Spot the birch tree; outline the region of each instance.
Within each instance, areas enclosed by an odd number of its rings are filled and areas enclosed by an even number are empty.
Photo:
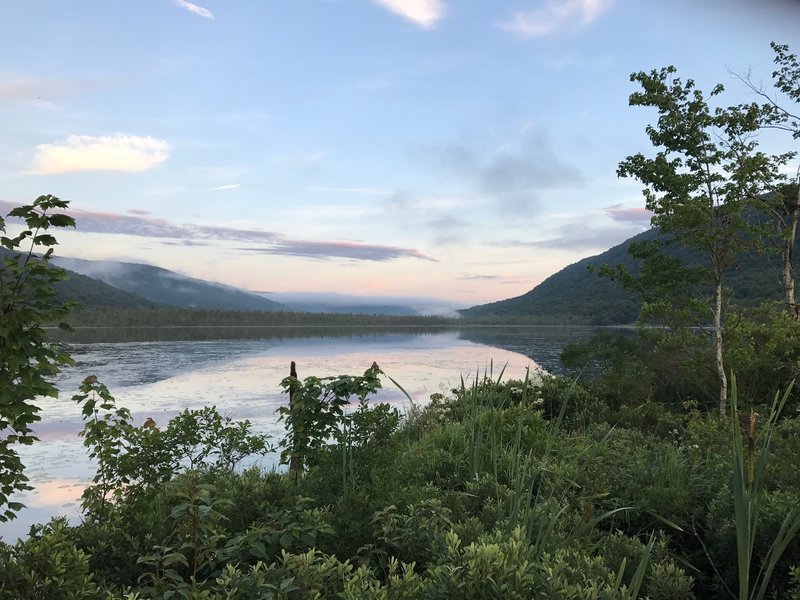
[[[682,80],[672,66],[656,70],[631,74],[631,81],[640,84],[641,90],[630,95],[629,105],[655,108],[659,117],[654,125],[648,125],[645,130],[656,152],[651,157],[640,153],[629,156],[618,165],[618,176],[632,177],[643,183],[647,208],[653,213],[652,224],[673,241],[702,252],[713,286],[713,293],[702,321],[712,325],[714,357],[719,384],[719,408],[722,413],[727,410],[728,384],[724,361],[725,272],[736,265],[736,258],[743,246],[757,243],[745,213],[752,199],[762,193],[767,182],[773,181],[787,155],[771,156],[759,151],[757,134],[767,116],[763,107],[756,103],[724,107],[712,107],[709,102],[725,91],[722,85],[716,85],[706,97],[692,79]]]
[[[786,131],[796,140],[800,139],[800,61],[796,55],[790,52],[788,45],[774,43],[770,44],[775,54],[774,62],[777,69],[772,73],[774,93],[770,93],[761,86],[755,84],[749,74],[737,77],[764,100],[763,109],[765,113],[764,127]],[[774,238],[778,243],[782,261],[782,271],[781,280],[786,308],[796,319],[800,319],[800,307],[796,300],[796,280],[794,264],[794,252],[800,215],[800,166],[792,184],[777,187],[771,194],[760,198],[763,211],[769,215],[775,227]],[[798,108],[786,108],[794,103]],[[783,99],[779,98],[778,94],[783,94]],[[792,159],[796,153],[791,153]]]

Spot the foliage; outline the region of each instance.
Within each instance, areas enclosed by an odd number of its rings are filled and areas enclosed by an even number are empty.
[[[131,423],[131,415],[127,408],[117,406],[115,400],[106,387],[93,375],[84,380],[72,401],[82,405],[82,414],[86,421],[82,435],[90,457],[96,461],[98,466],[93,482],[84,492],[84,508],[88,514],[102,521],[110,502],[117,502],[126,496],[134,498],[141,494],[157,489],[183,470],[192,471],[200,469],[216,472],[230,473],[243,458],[272,451],[265,436],[250,434],[250,421],[236,422],[219,414],[214,406],[197,409],[188,409],[171,419],[163,430],[148,422],[138,427]]]
[[[755,598],[761,600],[767,596],[770,579],[781,556],[800,530],[800,506],[795,502],[785,517],[755,576],[751,574],[755,565],[753,553],[762,507],[762,487],[769,458],[770,447],[776,423],[786,403],[790,388],[782,395],[776,394],[770,413],[760,432],[760,449],[756,444],[756,416],[752,409],[745,419],[740,419],[738,408],[736,384],[734,378],[731,399],[732,406],[733,468],[732,486],[734,498],[737,548],[739,595],[740,600]]]
[[[740,402],[761,407],[767,412],[775,395],[788,382],[800,378],[800,322],[776,304],[737,311],[731,319],[727,329],[729,342],[726,361],[739,380],[738,391]],[[798,389],[793,389],[788,399],[787,409],[795,409],[798,404]]]
[[[280,444],[284,449],[281,454],[281,461],[302,466],[313,465],[330,439],[340,433],[340,429],[345,421],[343,408],[354,397],[363,403],[369,395],[374,393],[382,386],[379,377],[383,372],[375,362],[362,376],[344,375],[320,378],[314,376],[306,377],[302,382],[295,376],[286,377],[281,383],[285,393],[290,395],[289,405],[280,407],[278,411],[286,426],[287,434]]]
[[[320,335],[330,334],[329,327],[351,327],[356,328],[373,327],[377,329],[388,327],[412,330],[419,328],[429,328],[436,330],[456,324],[453,319],[433,316],[410,316],[281,312],[265,312],[237,310],[218,310],[194,308],[126,306],[122,301],[111,298],[93,302],[83,310],[75,311],[70,320],[71,325],[83,327],[111,326],[118,327],[154,327],[163,326],[178,327],[223,326],[247,328],[254,327],[279,328],[282,336],[293,337],[298,335],[295,327],[319,328]]]
[[[657,152],[652,159],[640,153],[628,157],[619,164],[618,176],[635,178],[643,183],[647,209],[653,213],[652,224],[667,236],[658,241],[662,245],[678,241],[703,253],[706,258],[706,267],[714,287],[713,297],[705,301],[690,294],[688,304],[678,307],[679,314],[692,309],[697,312],[696,324],[713,323],[716,370],[719,380],[719,409],[725,413],[727,402],[727,379],[723,353],[724,277],[726,270],[734,266],[737,256],[745,246],[756,252],[762,251],[758,238],[748,234],[756,233],[747,218],[748,201],[773,187],[781,178],[779,170],[793,154],[769,156],[758,150],[758,142],[754,136],[768,116],[758,104],[711,108],[708,100],[691,79],[682,82],[673,66],[656,71],[633,73],[630,78],[641,85],[643,90],[630,95],[630,105],[656,108],[658,112],[657,124],[648,126],[645,131]],[[652,252],[644,253],[644,261],[657,261],[656,274],[676,291],[695,283],[695,277],[679,263]],[[710,93],[710,97],[718,96],[725,88],[717,84]],[[644,287],[654,293],[658,288],[644,280]],[[667,297],[667,303],[673,303],[674,292]]]
[[[45,337],[44,326],[50,324],[66,327],[64,321],[72,305],[55,299],[52,285],[65,277],[65,273],[49,264],[56,241],[49,229],[74,226],[74,220],[65,214],[53,211],[67,208],[68,203],[50,195],[39,196],[32,204],[13,209],[7,216],[23,220],[25,225],[20,233],[13,237],[6,236],[6,222],[0,217],[0,259],[0,365],[0,523],[11,519],[23,505],[9,500],[14,492],[28,489],[23,465],[14,446],[18,444],[28,445],[37,440],[30,426],[39,420],[39,408],[33,402],[38,398],[57,397],[57,390],[52,382],[60,367],[71,362],[69,355],[57,344],[49,342]]]
[[[660,229],[649,229],[597,255],[579,260],[547,278],[533,289],[518,297],[478,306],[461,311],[464,323],[508,325],[517,323],[527,325],[621,325],[634,323],[638,318],[642,304],[640,292],[644,286],[625,288],[605,278],[599,278],[595,275],[605,265],[622,265],[627,273],[637,277],[641,268],[641,259],[631,255],[629,249],[646,251],[650,245],[661,237]],[[746,248],[736,255],[735,266],[725,272],[726,285],[730,290],[729,301],[733,304],[748,306],[782,299],[780,289],[775,283],[781,278],[781,265],[771,254],[756,254]],[[684,246],[677,241],[660,249],[660,254],[679,260],[689,271],[680,276],[690,276],[692,271],[706,265],[703,255]],[[654,278],[653,282],[661,281],[671,297],[676,295],[668,277]],[[707,295],[712,291],[706,276],[704,284],[692,283],[696,290]],[[661,273],[655,266],[651,270],[654,276]],[[794,250],[796,255],[800,241],[795,240]],[[677,298],[686,297],[686,287],[681,294]]]
[[[604,400],[611,408],[618,409],[623,402],[637,404],[652,398],[655,374],[647,361],[648,351],[653,350],[644,343],[642,336],[634,336],[604,333],[594,336],[588,341],[582,344],[570,344],[565,347],[561,355],[562,364],[576,375],[592,381],[592,389],[598,397]]]
[[[345,416],[352,418],[315,451],[315,462],[296,483],[291,473],[238,472],[225,468],[226,462],[184,460],[171,477],[143,480],[131,476],[124,492],[106,503],[102,520],[97,509],[87,505],[91,518],[63,532],[63,551],[79,564],[63,587],[74,596],[99,590],[117,597],[243,598],[253,594],[277,598],[338,597],[347,598],[548,597],[665,598],[710,597],[726,587],[736,588],[735,513],[729,499],[732,431],[718,417],[705,415],[688,404],[680,420],[655,427],[645,420],[608,425],[580,416],[587,406],[595,406],[591,390],[564,378],[548,376],[518,381],[478,378],[397,423],[397,415],[385,407],[361,405]],[[798,476],[795,471],[766,463],[761,518],[752,556],[759,564],[780,532],[783,508],[795,502],[788,487]],[[776,421],[772,459],[794,463],[796,420]],[[767,589],[775,595],[791,590],[789,566],[800,554],[793,544],[777,562]],[[22,551],[21,542],[0,552],[11,574],[35,570],[33,555]],[[144,461],[145,455],[162,460],[154,450],[133,456],[125,443],[159,433],[131,426],[118,455]],[[104,408],[99,383],[90,380],[85,404],[95,394],[98,423],[118,408]],[[122,473],[134,473],[126,459],[106,462],[106,482],[120,482]],[[107,430],[119,426],[114,416],[107,421],[103,440],[113,441]],[[11,596],[24,588],[16,578]]]
[[[100,598],[104,596],[96,582],[89,563],[89,556],[72,543],[68,526],[65,518],[55,518],[48,523],[32,527],[29,538],[11,547],[0,542],[0,600],[23,600],[83,598]]]

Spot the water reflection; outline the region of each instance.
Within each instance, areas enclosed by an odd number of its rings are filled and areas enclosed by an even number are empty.
[[[524,377],[527,368],[536,369],[538,364],[523,354],[466,339],[455,330],[438,333],[398,333],[339,338],[328,337],[306,338],[76,344],[72,347],[76,365],[64,371],[57,381],[62,396],[40,401],[42,421],[35,426],[41,442],[19,449],[34,491],[18,499],[29,506],[16,521],[0,525],[0,537],[8,541],[26,533],[30,523],[45,521],[53,514],[77,515],[76,502],[94,472],[78,434],[82,427],[80,409],[71,399],[83,377],[92,374],[107,385],[119,404],[131,409],[134,423],[142,424],[149,416],[161,425],[186,408],[215,405],[221,413],[236,419],[250,419],[256,432],[269,434],[276,443],[283,433],[274,411],[287,401],[278,384],[288,374],[290,361],[296,361],[299,377],[363,373],[374,361],[405,388],[415,403],[425,404],[433,392],[447,392],[465,379],[505,367],[505,377]],[[383,379],[384,388],[375,399],[405,408],[408,400],[388,379]],[[270,454],[259,462],[266,469],[276,464],[278,457]]]
[[[459,329],[460,338],[476,343],[500,348],[527,356],[550,373],[563,373],[563,368],[560,362],[560,355],[564,347],[568,344],[588,341],[593,336],[598,333],[599,328],[595,327],[497,326],[484,326]],[[628,328],[603,328],[616,333],[632,333]]]
[[[77,327],[73,332],[67,332],[54,328],[49,331],[50,338],[71,343],[177,341],[198,341],[243,339],[274,339],[281,340],[298,338],[327,337],[373,337],[396,333],[416,334],[439,333],[451,330],[455,327],[441,326],[368,326],[356,327],[351,325],[301,326],[259,326],[255,325],[239,326],[163,326],[141,327]]]

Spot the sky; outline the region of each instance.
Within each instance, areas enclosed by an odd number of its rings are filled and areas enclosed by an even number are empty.
[[[142,262],[254,291],[307,292],[439,297],[466,306],[518,296],[569,264],[602,251],[649,227],[640,183],[616,178],[616,165],[631,153],[651,152],[644,130],[655,114],[629,105],[630,73],[673,65],[707,91],[718,81],[726,85],[726,104],[754,99],[733,73],[750,73],[754,81],[770,85],[773,41],[800,48],[800,1],[794,0],[277,0],[30,0],[0,4],[0,214],[48,193],[69,201],[77,230],[58,232],[57,255]],[[796,141],[774,138],[775,151],[791,149]]]

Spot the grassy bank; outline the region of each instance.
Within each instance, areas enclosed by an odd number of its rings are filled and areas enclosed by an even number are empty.
[[[786,521],[800,503],[800,474],[795,459],[800,448],[800,422],[793,413],[771,421],[769,409],[741,419],[701,413],[691,406],[609,404],[573,380],[548,376],[528,381],[501,382],[497,376],[467,383],[447,396],[435,395],[429,406],[402,416],[384,404],[362,402],[352,411],[338,411],[336,399],[369,397],[379,374],[374,367],[362,376],[284,381],[295,394],[295,412],[284,415],[290,428],[281,447],[294,469],[283,473],[233,469],[241,457],[279,442],[252,436],[246,427],[200,411],[183,413],[162,430],[132,426],[103,385],[89,379],[77,399],[87,411],[86,447],[98,463],[98,475],[84,499],[84,523],[72,527],[57,519],[34,530],[28,541],[0,546],[0,598],[454,598],[672,598],[797,597],[800,544]],[[737,532],[745,520],[740,509],[756,501],[748,575],[744,584]],[[771,544],[789,531],[783,554],[776,556]],[[301,403],[315,392],[326,404]],[[737,494],[736,465],[744,476]]]

